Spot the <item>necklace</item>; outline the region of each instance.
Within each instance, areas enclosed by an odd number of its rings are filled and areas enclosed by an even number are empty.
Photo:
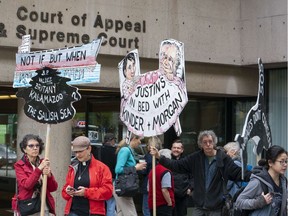
[[[80,181],[82,176],[84,172],[88,166],[89,165],[85,166],[84,170],[80,173],[77,179],[79,180],[77,181]],[[85,164],[86,164],[86,163],[85,162]]]

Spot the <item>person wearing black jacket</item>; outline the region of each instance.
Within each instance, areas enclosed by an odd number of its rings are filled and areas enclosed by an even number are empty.
[[[241,180],[241,168],[236,165],[231,158],[222,151],[223,150],[216,150],[217,140],[215,133],[211,130],[200,131],[198,138],[198,145],[200,150],[185,157],[185,158],[178,160],[172,160],[162,157],[158,160],[162,165],[173,171],[181,173],[188,173],[192,175],[194,179],[194,188],[192,196],[194,201],[195,207],[193,212],[193,216],[221,216],[221,211],[225,202],[223,194],[223,185],[227,183],[228,180],[237,181]],[[157,149],[151,147],[151,154],[158,158],[160,157]],[[246,171],[244,180],[248,181],[252,172]]]
[[[102,146],[101,149],[101,161],[108,166],[112,175],[112,178],[114,182],[114,180],[116,175],[115,172],[115,168],[117,159],[116,150],[116,145],[115,147],[116,139],[113,133],[107,133],[104,137],[104,141]],[[116,214],[115,210],[116,206],[116,202],[114,197],[113,196],[108,200],[106,202],[106,216],[115,216]]]
[[[173,216],[183,216],[187,215],[187,199],[188,195],[190,195],[192,191],[192,182],[191,174],[183,173],[173,172],[174,182],[174,188],[175,206],[173,210]],[[183,154],[184,150],[184,147],[182,142],[180,139],[176,139],[172,144],[171,151],[171,155],[173,160],[178,160],[184,158]]]

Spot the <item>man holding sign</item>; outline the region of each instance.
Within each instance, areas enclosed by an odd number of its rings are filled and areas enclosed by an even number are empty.
[[[159,54],[159,69],[140,75],[139,58],[137,50],[134,50],[127,54],[125,58],[118,65],[119,70],[121,95],[120,118],[122,122],[126,125],[129,131],[138,136],[145,137],[161,135],[173,125],[177,135],[180,136],[181,130],[179,116],[188,101],[185,79],[184,52],[184,45],[182,42],[172,39],[168,39],[161,42]],[[153,215],[156,215],[155,161],[155,156],[152,160],[153,173],[152,177],[153,183]],[[131,67],[130,69],[131,75],[135,74],[133,78],[129,81],[129,86],[127,84],[127,65]],[[129,87],[129,93],[127,90],[127,87]]]
[[[231,158],[220,149],[216,149],[217,143],[217,138],[214,132],[210,130],[204,130],[206,131],[201,131],[198,137],[198,145],[201,150],[191,154],[182,159],[176,160],[171,160],[167,158],[159,156],[158,149],[152,148],[150,153],[159,159],[160,164],[173,171],[180,173],[186,173],[191,174],[194,178],[195,187],[192,196],[195,203],[195,211],[193,211],[193,216],[201,216],[205,215],[214,216],[221,216],[222,210],[224,203],[223,195],[224,195],[223,187],[227,182],[228,180],[237,181],[241,181],[241,168],[236,165]],[[244,179],[249,182],[251,172],[247,171]]]

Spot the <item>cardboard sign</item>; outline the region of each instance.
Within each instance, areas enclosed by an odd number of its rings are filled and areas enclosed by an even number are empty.
[[[179,120],[179,116],[188,101],[185,79],[184,52],[184,46],[181,42],[171,39],[161,42],[160,49],[159,70],[151,71],[141,75],[140,72],[138,50],[131,51],[119,64],[119,70],[121,97],[120,118],[130,131],[140,136],[153,136],[162,134],[166,131],[173,125],[177,134],[181,135],[181,128]]]
[[[253,151],[255,155],[260,155],[263,149],[263,148],[267,150],[272,144],[272,139],[270,127],[266,115],[266,105],[264,95],[264,69],[261,58],[258,59],[259,76],[258,95],[256,104],[251,108],[247,114],[241,135],[237,134],[234,140],[239,143],[241,149],[242,161],[242,165],[243,171],[247,164],[247,143],[253,143],[254,145]]]
[[[29,87],[29,83],[32,77],[36,75],[34,71],[47,67],[55,69],[59,69],[60,75],[71,79],[72,82],[68,84],[78,84],[95,82],[99,82],[100,72],[101,65],[97,64],[96,57],[100,49],[102,41],[102,38],[93,41],[90,43],[79,46],[61,49],[53,50],[47,50],[38,52],[24,53],[16,53],[16,66],[13,85],[14,88]]]
[[[30,83],[33,87],[24,88],[17,92],[17,97],[21,97],[25,99],[24,111],[27,116],[33,119],[38,122],[43,123],[55,124],[59,123],[64,122],[73,118],[76,112],[72,104],[72,103],[81,99],[81,96],[78,92],[78,88],[67,85],[66,82],[70,80],[67,78],[58,76],[58,74],[56,70],[46,67],[36,71],[37,75],[33,77]]]
[[[30,52],[31,44],[31,39],[30,35],[25,35],[23,36],[22,37],[22,42],[20,46],[18,48],[18,53],[28,53]]]

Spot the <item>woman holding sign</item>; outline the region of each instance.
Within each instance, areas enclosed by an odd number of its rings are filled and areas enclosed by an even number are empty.
[[[21,201],[26,200],[37,197],[40,201],[40,195],[42,183],[42,179],[43,175],[47,175],[47,183],[45,215],[49,215],[49,212],[55,215],[55,203],[54,199],[51,194],[51,192],[57,191],[58,185],[54,177],[51,172],[50,163],[49,159],[40,159],[39,156],[42,152],[44,148],[44,144],[42,140],[39,136],[31,134],[27,134],[20,143],[20,149],[24,154],[22,158],[14,165],[16,175],[17,187],[17,191],[12,201],[12,208],[17,212],[16,215],[20,213],[21,215],[25,215],[20,209],[20,205]],[[40,209],[34,209],[34,212],[40,212]],[[40,215],[40,213],[32,214],[28,213],[28,215]],[[15,206],[18,204],[18,207]],[[25,205],[24,208],[25,211]]]

